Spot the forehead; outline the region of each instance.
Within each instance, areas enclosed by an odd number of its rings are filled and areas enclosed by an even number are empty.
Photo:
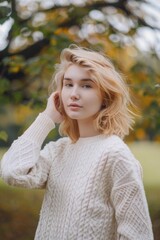
[[[77,65],[73,64],[75,65],[70,65],[65,72],[64,77],[65,78],[75,79],[79,79],[90,78],[91,76],[89,69],[82,66]]]

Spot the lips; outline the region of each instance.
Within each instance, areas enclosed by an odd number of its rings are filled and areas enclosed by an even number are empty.
[[[69,103],[69,107],[81,108],[83,107],[75,103],[71,103],[70,105]]]

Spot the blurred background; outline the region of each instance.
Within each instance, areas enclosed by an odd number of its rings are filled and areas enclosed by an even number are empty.
[[[0,0],[0,7],[0,159],[12,142],[25,130],[44,107],[48,96],[48,90],[54,71],[54,65],[59,62],[59,55],[62,49],[73,43],[96,50],[104,52],[112,61],[118,70],[123,73],[130,87],[133,96],[133,100],[139,109],[140,117],[137,118],[135,128],[125,140],[142,165],[144,173],[144,184],[154,230],[155,240],[160,239],[160,117],[160,0],[154,0],[60,0],[14,0],[6,1]],[[43,190],[28,190],[9,187],[0,180],[0,239],[5,240],[33,240],[39,216],[39,212],[43,197]],[[59,138],[58,130],[50,133],[46,141],[53,140]]]

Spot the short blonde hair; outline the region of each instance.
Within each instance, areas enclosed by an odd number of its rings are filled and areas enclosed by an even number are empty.
[[[92,79],[97,85],[97,86],[101,91],[103,99],[103,106],[96,116],[94,121],[96,129],[98,130],[100,134],[113,135],[117,135],[121,138],[124,138],[124,136],[129,134],[129,130],[131,129],[134,122],[134,114],[130,107],[133,105],[131,99],[128,86],[120,74],[116,70],[114,66],[108,58],[102,54],[98,52],[88,49],[76,46],[77,45],[72,45],[68,48],[66,48],[61,52],[60,59],[60,64],[56,64],[56,70],[54,75],[53,84],[56,84],[56,88],[61,92],[63,85],[63,80],[65,72],[70,65],[75,64],[88,69],[91,75]],[[63,106],[61,99],[60,100],[60,107],[59,109],[63,115],[64,119],[59,128],[60,134],[69,136],[73,142],[76,142],[80,136],[78,127],[77,120],[70,119],[65,112]]]

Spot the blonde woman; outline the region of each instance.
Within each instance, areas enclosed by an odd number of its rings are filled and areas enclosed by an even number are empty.
[[[63,50],[61,54],[61,62],[56,67],[56,72],[53,80],[57,88],[49,97],[46,108],[36,119],[28,129],[12,145],[1,161],[1,177],[9,184],[29,188],[46,188],[38,226],[35,236],[36,240],[125,240],[153,240],[152,228],[142,180],[141,166],[122,139],[128,134],[134,122],[134,115],[130,108],[131,102],[127,85],[108,58],[97,52],[75,46],[72,46]],[[54,128],[56,123],[60,123],[60,133],[65,136],[54,142],[50,142],[41,150],[42,144],[50,131]]]

